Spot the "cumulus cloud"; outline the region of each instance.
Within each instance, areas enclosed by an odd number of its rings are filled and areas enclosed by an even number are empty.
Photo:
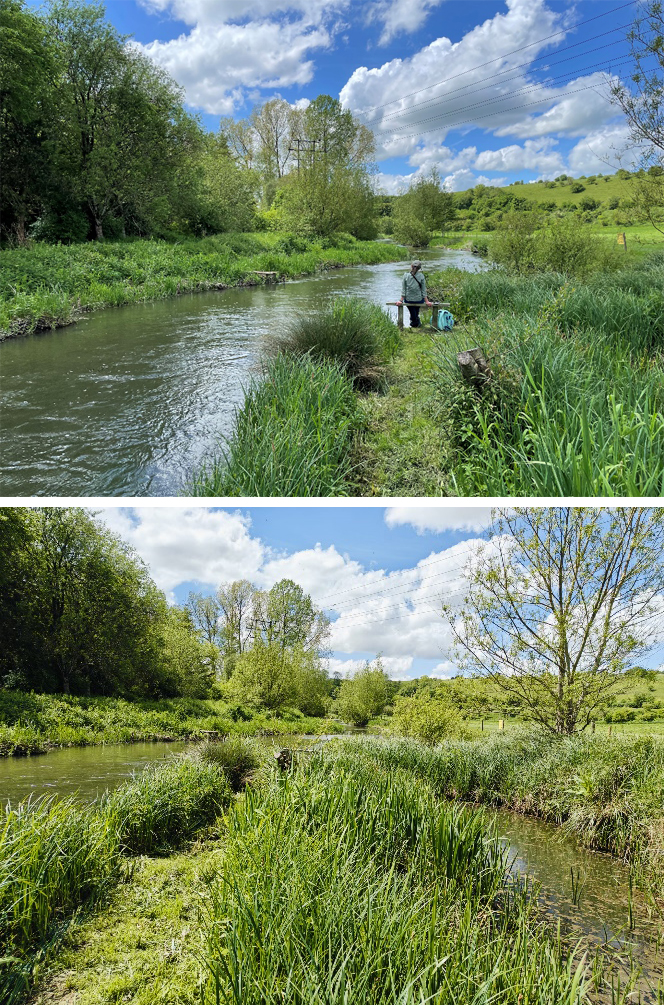
[[[419,30],[423,25],[432,9],[438,6],[443,0],[420,0],[416,4],[411,0],[380,0],[368,5],[366,19],[369,24],[380,21],[383,25],[383,29],[378,41],[378,45],[385,45],[398,35],[411,34]]]
[[[475,167],[481,170],[507,171],[533,170],[552,175],[562,173],[565,167],[563,158],[559,151],[552,149],[554,141],[549,138],[544,140],[527,140],[522,146],[515,144],[495,150],[485,150],[478,155],[475,161]]]
[[[478,506],[439,506],[437,507],[389,507],[385,513],[385,523],[390,527],[408,525],[416,529],[419,535],[429,532],[438,533],[451,530],[458,530],[480,532],[491,524],[491,508]]]
[[[187,102],[210,113],[230,114],[243,102],[252,88],[270,89],[306,84],[313,78],[314,66],[309,56],[312,52],[329,47],[339,26],[331,19],[349,5],[349,0],[292,0],[288,2],[257,0],[242,3],[214,0],[143,0],[149,10],[165,13],[191,26],[191,30],[170,41],[155,41],[139,47],[145,54],[167,70],[185,89]]]
[[[531,71],[533,59],[565,42],[566,17],[551,10],[545,0],[507,0],[507,13],[498,13],[475,27],[456,43],[441,35],[409,58],[393,59],[375,68],[357,67],[341,91],[341,101],[375,130],[378,161],[400,156],[419,171],[399,176],[399,185],[436,166],[450,191],[485,182],[475,172],[533,170],[544,174],[565,171],[566,164],[557,146],[559,138],[581,136],[601,129],[617,117],[615,108],[609,101],[606,75],[599,72],[580,76],[559,87],[535,78]],[[474,128],[527,141],[477,153],[475,146],[455,154],[444,144],[451,131]],[[380,179],[384,190],[393,193],[397,187],[385,174]],[[564,32],[549,42],[538,41],[558,31]]]
[[[109,508],[101,511],[100,516],[111,530],[119,535],[132,546],[147,565],[158,587],[168,593],[183,582],[196,581],[214,588],[222,582],[243,578],[255,579],[268,551],[260,540],[250,534],[251,520],[245,514],[198,508],[183,509],[142,507],[133,511],[117,508]]]
[[[568,156],[568,162],[571,173],[576,174],[611,173],[621,166],[630,170],[639,166],[643,150],[631,141],[628,123],[622,122],[591,131],[573,147]]]

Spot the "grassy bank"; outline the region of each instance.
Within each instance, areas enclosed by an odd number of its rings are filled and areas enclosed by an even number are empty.
[[[141,859],[131,883],[117,888],[102,916],[73,929],[65,947],[44,977],[35,1000],[42,1005],[110,1005],[122,999],[145,1005],[158,999],[169,1005],[210,1005],[224,1001],[247,1005],[346,1005],[350,1001],[378,1005],[417,1005],[429,1000],[444,1005],[473,1005],[494,1001],[512,1005],[580,1005],[606,990],[614,1005],[627,1001],[625,987],[610,994],[601,962],[581,955],[540,921],[533,892],[506,880],[506,854],[481,812],[439,802],[433,786],[404,765],[377,761],[373,744],[344,743],[332,746],[285,774],[266,770],[218,823],[220,830],[184,854],[160,861]]]
[[[406,333],[407,350],[398,362],[397,378],[386,396],[372,395],[363,404],[366,431],[355,453],[361,494],[402,495],[410,486],[411,494],[489,496],[660,496],[664,490],[664,462],[661,445],[664,428],[664,259],[655,255],[640,265],[608,274],[598,273],[582,281],[551,272],[519,277],[498,269],[474,274],[451,270],[429,276],[430,293],[449,302],[457,323],[452,332],[431,338],[424,333]],[[477,346],[483,349],[492,369],[491,380],[474,386],[462,379],[456,353]]]
[[[0,964],[0,1000],[9,1004],[21,1001],[31,985],[37,966],[55,950],[76,913],[99,902],[127,872],[126,856],[162,852],[191,839],[204,825],[214,820],[231,799],[231,788],[223,770],[205,761],[188,758],[150,769],[97,804],[82,806],[70,800],[46,799],[25,802],[5,813],[0,825],[0,936],[5,952]]]
[[[294,709],[280,715],[252,710],[248,707],[215,700],[178,699],[132,702],[115,698],[89,698],[4,691],[0,695],[0,756],[39,754],[58,746],[79,746],[138,741],[199,740],[210,734],[246,736],[303,733],[343,732],[344,727],[337,722],[319,718],[306,717]]]
[[[149,240],[68,245],[34,244],[31,248],[0,250],[0,338],[53,328],[71,323],[85,311],[164,298],[182,293],[259,283],[255,271],[273,271],[287,278],[345,265],[366,264],[397,260],[403,257],[404,249],[386,243],[357,241],[349,235],[341,235],[323,244],[304,240],[292,234],[227,234],[175,244]]]
[[[588,847],[610,852],[633,864],[660,897],[664,892],[664,858],[662,854],[662,833],[664,826],[664,743],[654,737],[627,737],[581,736],[557,739],[540,731],[514,729],[507,733],[493,734],[478,741],[450,741],[433,749],[411,740],[368,741],[363,744],[362,758],[386,771],[405,770],[411,778],[426,781],[438,796],[506,806],[563,825]],[[348,756],[355,747],[342,740],[341,746]]]
[[[288,332],[273,346],[273,355],[265,362],[262,375],[249,385],[243,405],[236,413],[233,433],[217,457],[211,458],[194,480],[191,490],[197,496],[309,497],[350,495],[355,478],[351,449],[361,426],[361,389],[386,383],[386,367],[400,346],[398,329],[379,307],[348,297],[311,316],[295,317]]]

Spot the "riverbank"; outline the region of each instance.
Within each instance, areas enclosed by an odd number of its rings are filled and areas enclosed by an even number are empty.
[[[664,828],[664,742],[655,737],[628,737],[614,738],[580,735],[561,739],[542,731],[515,729],[506,734],[493,734],[478,741],[449,741],[434,749],[412,740],[363,741],[363,757],[384,771],[406,770],[411,778],[428,782],[439,797],[505,807],[542,818],[564,828],[588,848],[609,852],[632,866],[644,889],[660,901],[664,896],[664,855],[662,847]],[[349,756],[354,749],[342,740],[339,747]]]
[[[426,999],[463,1005],[495,999],[510,1005],[534,1005],[552,1001],[568,1005],[600,1000],[602,990],[609,992],[601,959],[587,960],[538,918],[535,895],[506,879],[504,852],[482,813],[441,804],[425,782],[414,787],[406,771],[385,772],[349,747],[347,752],[329,750],[286,775],[271,770],[231,805],[216,834],[209,835],[187,853],[164,860],[141,859],[131,883],[117,888],[104,912],[71,930],[64,950],[42,972],[35,1004],[110,1005],[121,997],[145,1005],[157,999],[171,1005],[198,1005],[221,1001],[258,1005],[359,1001],[372,1005],[412,1005]],[[627,1000],[624,986],[611,1000],[617,1005]]]
[[[232,791],[224,770],[202,759],[184,758],[146,771],[99,802],[81,806],[72,800],[47,799],[25,802],[5,812],[0,828],[0,935],[4,951],[0,966],[0,1000],[10,1005],[24,1000],[41,966],[51,959],[80,911],[94,911],[121,881],[131,878],[131,856],[162,853],[185,843],[216,819],[232,799]]]
[[[324,242],[309,241],[291,234],[254,233],[248,234],[224,234],[178,244],[149,240],[59,245],[36,243],[31,247],[0,251],[0,339],[69,325],[90,311],[106,307],[157,300],[186,293],[246,285],[256,285],[266,281],[258,272],[274,272],[279,279],[313,274],[318,271],[358,264],[371,264],[401,260],[405,249],[395,244],[359,241],[349,235],[339,235]]]
[[[338,721],[304,716],[296,710],[289,710],[278,715],[219,700],[171,699],[156,701],[129,701],[117,698],[91,698],[4,691],[0,693],[0,756],[22,756],[42,754],[53,748],[145,741],[196,740],[229,735],[244,736],[265,736],[298,733],[318,734],[344,732],[346,728]]]

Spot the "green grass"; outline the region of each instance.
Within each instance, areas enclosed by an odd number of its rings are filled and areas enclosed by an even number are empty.
[[[207,960],[211,976],[204,1002],[233,1002],[244,1005],[341,1005],[350,1001],[371,1005],[413,1005],[429,1001],[445,1005],[568,1003],[587,1001],[592,982],[584,964],[534,916],[534,900],[520,888],[506,886],[504,854],[481,813],[439,803],[425,781],[414,785],[406,772],[381,769],[355,745],[346,745],[340,753],[327,750],[307,767],[247,795],[229,814],[224,857],[217,875],[208,883]]]
[[[358,407],[352,384],[342,367],[332,362],[314,362],[309,356],[301,359],[280,355],[266,362],[262,377],[253,381],[247,389],[244,403],[236,413],[233,433],[218,457],[211,460],[195,478],[191,490],[192,495],[203,496],[299,497],[345,495],[351,471],[350,448],[359,424]]]
[[[653,259],[640,268],[607,276],[599,273],[582,284],[552,274],[518,278],[496,270],[483,274],[449,272],[430,279],[433,295],[445,294],[463,325],[438,342],[433,354],[438,374],[433,379],[443,432],[456,451],[451,479],[457,494],[500,496],[659,496],[664,490],[664,461],[660,447],[664,428],[661,351],[664,346],[664,266],[661,259]],[[474,345],[482,346],[494,372],[491,383],[479,389],[464,382],[456,365],[456,352]]]
[[[400,345],[400,332],[384,310],[359,298],[337,298],[322,311],[296,316],[284,333],[273,340],[273,346],[276,351],[296,358],[309,357],[317,362],[332,362],[338,365],[357,387],[369,387],[380,381],[384,371],[384,366],[396,353]]]
[[[363,756],[383,771],[405,770],[410,778],[425,781],[439,797],[449,797],[511,807],[563,826],[588,847],[608,851],[633,864],[645,884],[660,896],[664,890],[664,862],[660,840],[664,825],[664,743],[655,737],[584,735],[560,739],[542,731],[512,727],[508,730],[483,736],[481,741],[449,741],[433,749],[411,740],[365,740]],[[344,740],[339,745],[348,757],[354,748]]]
[[[190,740],[204,739],[209,732],[242,736],[300,733],[340,732],[345,728],[338,723],[286,711],[282,715],[257,711],[218,700],[172,699],[157,701],[128,701],[118,698],[88,698],[59,695],[43,695],[14,691],[0,691],[0,756],[44,753],[50,748],[60,746],[80,746],[137,741]]]
[[[376,263],[401,259],[403,248],[376,242],[358,242],[352,239],[321,243],[287,240],[293,235],[253,234],[248,235],[225,235],[173,244],[162,241],[140,240],[117,243],[90,243],[66,246],[35,243],[33,247],[0,251],[0,336],[19,335],[71,323],[85,311],[170,297],[181,293],[257,283],[256,271],[275,271],[286,278],[344,265]]]
[[[190,759],[182,759],[144,772],[97,803],[81,806],[71,800],[49,799],[29,800],[5,812],[0,824],[0,936],[5,952],[0,964],[0,1000],[10,1003],[20,1001],[32,982],[36,966],[55,948],[77,910],[97,904],[123,873],[123,855],[156,852],[179,846],[212,820],[229,804],[232,793],[225,774],[211,764]]]

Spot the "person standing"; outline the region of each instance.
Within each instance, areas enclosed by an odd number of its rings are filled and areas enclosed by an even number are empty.
[[[420,260],[411,261],[410,271],[404,274],[402,285],[402,291],[400,303],[404,303],[408,308],[410,319],[410,326],[415,328],[420,326],[419,312],[422,306],[429,306],[433,303],[428,299],[426,291],[426,283],[424,275],[421,271],[422,265]]]

